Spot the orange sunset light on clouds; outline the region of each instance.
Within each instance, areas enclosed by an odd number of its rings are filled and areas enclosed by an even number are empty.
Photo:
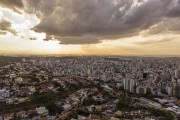
[[[54,0],[53,2],[49,0],[0,0],[0,54],[8,54],[43,55],[115,55],[180,55],[180,4],[180,0]]]

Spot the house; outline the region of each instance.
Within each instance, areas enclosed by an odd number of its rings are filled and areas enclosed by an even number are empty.
[[[102,111],[102,105],[98,105],[96,106],[95,107],[95,111],[99,111],[98,112]]]
[[[1,89],[3,90],[0,90],[0,97],[6,98],[10,97],[10,91],[5,89]]]
[[[36,92],[36,88],[34,86],[30,86],[29,85],[28,90],[33,93]]]
[[[86,120],[86,117],[79,115],[78,116],[78,120]]]
[[[38,114],[41,115],[48,115],[49,113],[49,111],[44,107],[40,107],[35,109]]]
[[[102,113],[107,117],[110,118],[114,116],[114,112],[111,110],[107,110]]]
[[[6,104],[13,104],[14,103],[14,99],[13,98],[9,98],[7,99],[6,100]]]
[[[26,112],[27,116],[32,115],[33,115],[37,112],[33,109],[31,109]]]
[[[56,101],[55,104],[59,107],[60,107],[65,103],[62,101]]]
[[[123,115],[122,111],[118,111],[115,113],[114,114],[115,117],[119,117],[123,116]]]
[[[6,113],[8,114],[4,114],[3,117],[4,119],[2,120],[9,120],[13,119],[14,115],[13,113]]]
[[[70,104],[66,104],[62,106],[66,112],[67,111],[68,111],[72,109],[72,106]]]
[[[25,102],[30,101],[30,98],[28,97],[20,97],[22,98],[18,98],[17,103],[19,104]]]
[[[101,85],[101,88],[102,86],[104,90],[108,92],[112,92],[114,90],[107,85]]]
[[[21,111],[17,113],[16,114],[17,117],[22,119],[23,118],[27,117],[26,112],[27,111]]]
[[[48,118],[46,117],[42,117],[38,120],[48,120]]]
[[[15,90],[13,91],[19,90],[19,86],[18,85],[14,85],[10,88],[13,90]]]
[[[54,85],[50,84],[47,85],[47,86],[49,90],[52,90],[54,87]]]
[[[119,120],[119,119],[115,117],[111,117],[110,120]]]
[[[88,119],[91,120],[101,120],[99,116],[91,114],[90,115]]]
[[[0,116],[0,120],[3,120],[3,116]]]
[[[14,74],[10,74],[9,76],[10,78],[14,78],[18,75]]]
[[[95,106],[93,105],[89,106],[85,108],[90,112],[93,112],[95,110]]]
[[[23,83],[23,79],[21,77],[17,77],[15,80],[15,84],[16,83],[20,84]]]
[[[146,117],[145,120],[159,120],[157,118],[153,116],[148,116],[150,117]]]
[[[0,101],[5,101],[5,98],[1,96],[0,97]]]

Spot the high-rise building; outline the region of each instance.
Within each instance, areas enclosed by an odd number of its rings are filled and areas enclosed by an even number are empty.
[[[173,92],[173,88],[171,86],[167,86],[166,89],[167,94],[170,96],[172,96]]]
[[[180,67],[176,70],[175,71],[175,77],[176,79],[180,79]]]
[[[135,86],[135,82],[132,78],[130,81],[130,83],[129,92],[133,93],[135,90],[134,91]]]
[[[136,90],[134,90],[135,85],[135,81],[132,79],[125,79],[123,80],[124,90],[125,90],[132,93]]]
[[[180,85],[178,84],[176,84],[173,88],[173,95],[177,97],[180,97]]]
[[[126,79],[123,79],[123,86],[125,87],[123,87],[125,91],[127,88],[126,84],[127,85],[126,83]]]

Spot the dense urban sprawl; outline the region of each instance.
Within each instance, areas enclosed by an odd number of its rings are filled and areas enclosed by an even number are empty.
[[[12,59],[11,57],[7,58],[3,63],[0,68],[0,120],[17,120],[21,119],[26,120],[100,120],[119,120],[123,119],[142,120],[158,120],[165,119],[169,120],[176,119],[180,119],[180,58],[174,57],[169,58],[167,57],[162,58],[154,57],[124,57],[120,56],[115,57],[111,56],[102,57],[94,56],[81,56],[77,57],[16,57]]]

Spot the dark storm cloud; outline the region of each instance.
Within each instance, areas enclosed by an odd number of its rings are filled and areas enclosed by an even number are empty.
[[[180,25],[179,18],[179,10],[180,0],[57,0],[53,0],[53,2],[49,0],[24,0],[24,7],[26,11],[35,13],[41,21],[38,25],[33,28],[34,31],[39,32],[43,32],[47,34],[46,40],[52,39],[52,35],[62,43],[60,44],[91,44],[98,43],[106,39],[116,39],[133,36],[137,35],[144,30],[149,30],[149,34],[157,34],[163,32],[179,32],[180,28],[176,25]],[[23,7],[22,1],[20,0],[2,0],[1,2],[5,5],[3,6],[13,6],[12,9],[18,8],[22,9]],[[169,24],[167,23],[172,19],[176,19],[176,24]],[[167,27],[161,24],[167,24],[169,25]],[[135,4],[135,1],[137,1],[138,4]],[[167,21],[163,23],[164,19]],[[12,2],[10,5],[10,1]],[[156,27],[152,27],[156,25]]]
[[[0,0],[0,5],[1,7],[5,7],[13,10],[19,13],[21,13],[21,9],[22,10],[24,5],[23,4],[22,0]]]
[[[58,36],[55,38],[60,40],[60,44],[91,44],[100,43],[102,39],[103,38],[96,37],[98,36],[90,35],[85,35],[81,36],[73,36],[59,37]]]
[[[149,31],[144,34],[145,36],[159,34],[163,34],[170,33],[175,35],[176,34],[180,34],[180,21],[179,17],[172,17],[174,18],[167,19],[167,18],[162,20],[160,23],[156,24],[149,29],[147,30]]]
[[[180,0],[176,0],[178,1],[174,4],[176,5],[170,9],[167,14],[168,17],[180,17]]]
[[[14,34],[15,35],[16,34],[15,29],[14,31],[11,27],[11,22],[7,20],[3,19],[0,19],[0,34],[4,34],[3,35],[7,33],[8,32],[10,32]]]
[[[180,17],[180,5],[176,7],[172,9],[171,9],[167,15],[170,17]]]

